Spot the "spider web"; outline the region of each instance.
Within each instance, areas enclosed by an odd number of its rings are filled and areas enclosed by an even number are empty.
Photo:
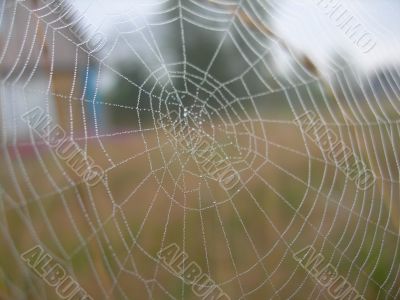
[[[35,8],[24,2],[2,1],[0,20],[2,33],[0,64],[5,65],[1,81],[1,197],[2,285],[5,296],[11,299],[53,299],[54,292],[21,261],[20,254],[38,244],[59,261],[86,291],[96,299],[196,299],[191,284],[167,267],[157,256],[158,251],[175,242],[188,256],[182,267],[194,261],[231,299],[330,299],[327,289],[293,259],[293,255],[305,246],[312,246],[366,299],[396,299],[400,298],[399,205],[399,72],[395,67],[374,71],[375,81],[368,79],[346,58],[331,59],[328,72],[320,72],[307,56],[273,31],[272,23],[284,15],[296,18],[281,1],[180,1],[153,1],[141,4],[149,8],[146,15],[136,16],[133,8],[109,17],[115,34],[101,53],[93,54],[65,30],[69,27],[54,20],[44,2]],[[33,107],[33,99],[51,115],[56,116],[57,105],[62,105],[68,135],[105,169],[106,175],[99,185],[92,187],[76,176],[31,129],[23,142],[19,137],[24,134],[19,115]],[[376,174],[377,181],[368,190],[360,190],[292,120],[311,110]],[[197,140],[207,141],[213,155],[217,153],[223,158],[223,164],[238,173],[239,183],[228,189],[203,169],[197,149]],[[100,89],[110,74],[133,89],[132,104],[122,105],[100,96]],[[71,81],[61,92],[54,88],[57,78],[56,62],[61,56],[60,39],[71,45],[73,62]],[[147,76],[133,78],[121,71],[113,58],[123,48]],[[106,114],[126,112],[135,124],[130,128],[122,129],[107,125]],[[211,53],[205,50],[200,59],[194,55],[191,46],[203,47],[198,35],[214,41]],[[279,52],[292,61],[286,74],[278,69],[276,59]],[[87,95],[89,71],[95,65],[97,77],[93,94]],[[19,14],[26,20],[22,36],[14,34]],[[78,91],[78,74],[84,74],[82,92]],[[377,24],[377,33],[384,34],[388,31]],[[224,65],[226,56],[232,57],[230,65]],[[177,128],[178,123],[185,125],[185,133]],[[230,70],[229,74],[221,72],[221,65]],[[310,32],[310,42],[317,42]],[[7,64],[10,55],[15,59]]]

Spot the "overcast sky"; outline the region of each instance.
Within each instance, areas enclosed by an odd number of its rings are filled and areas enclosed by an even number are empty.
[[[325,13],[322,7],[317,5],[315,0],[274,0],[275,9],[273,13],[275,17],[273,24],[274,29],[294,46],[310,54],[322,65],[326,64],[326,58],[337,50],[351,58],[351,62],[362,68],[370,68],[379,64],[398,63],[400,58],[400,0],[341,0],[341,2],[361,25],[363,30],[371,34],[378,45],[368,54],[363,53]],[[97,26],[101,26],[103,30],[107,31],[113,26],[111,20],[121,18],[125,15],[135,16],[145,14],[150,10],[152,0],[74,0],[75,5],[86,14],[87,21]]]
[[[308,52],[321,59],[338,49],[345,52],[352,57],[351,61],[359,64],[363,67],[370,68],[377,64],[381,64],[392,63],[395,59],[399,64],[400,54],[400,1],[396,0],[362,0],[342,1],[343,5],[348,9],[361,26],[363,31],[370,33],[373,38],[376,42],[376,47],[370,52],[366,54],[357,47],[341,29],[336,26],[335,22],[326,15],[323,7],[313,4],[317,1],[308,0],[301,1],[285,1],[284,12],[280,16],[277,26],[278,30],[300,48],[304,49]],[[299,5],[298,2],[302,3],[307,2],[307,5]]]

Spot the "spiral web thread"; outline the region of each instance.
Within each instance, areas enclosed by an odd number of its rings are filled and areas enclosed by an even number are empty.
[[[12,216],[19,219],[31,245],[40,244],[61,262],[88,291],[92,290],[87,278],[91,278],[100,298],[134,299],[135,293],[156,299],[191,299],[192,295],[188,284],[159,261],[155,253],[175,241],[190,258],[185,264],[193,260],[233,299],[331,299],[327,291],[293,260],[293,253],[310,244],[361,294],[383,299],[400,298],[399,211],[399,161],[398,152],[400,129],[398,124],[400,91],[399,72],[395,68],[382,70],[377,82],[362,82],[360,73],[347,61],[343,64],[331,61],[330,78],[319,72],[308,57],[292,47],[270,29],[270,21],[290,13],[280,1],[155,1],[147,3],[151,8],[146,16],[135,17],[127,11],[123,14],[125,30],[115,22],[116,36],[104,55],[90,54],[83,46],[64,34],[63,28],[53,28],[51,22],[35,22],[42,11],[33,9],[24,3],[15,4],[6,17],[4,0],[0,21],[5,29],[0,64],[8,52],[7,45],[13,38],[13,19],[21,9],[27,13],[25,41],[40,41],[41,34],[51,40],[61,36],[76,47],[74,76],[95,62],[99,65],[96,92],[105,74],[110,73],[137,89],[138,105],[128,106],[97,99],[97,92],[90,98],[74,96],[73,86],[70,94],[58,94],[51,89],[52,67],[57,55],[54,44],[40,45],[41,51],[37,57],[18,56],[16,63],[26,66],[33,61],[33,67],[7,69],[1,80],[2,164],[8,179],[2,182],[1,233],[13,265],[25,278],[23,285],[8,275],[8,269],[2,267],[2,279],[16,299],[28,294],[38,299],[50,299],[44,284],[30,273],[18,257],[27,248],[18,237],[18,229],[12,225]],[[66,130],[87,152],[94,143],[106,172],[103,182],[93,189],[80,180],[74,179],[53,153],[42,151],[43,142],[30,130],[27,142],[18,141],[20,108],[29,109],[32,94],[42,97],[42,104],[50,112],[53,101],[64,101],[69,109],[73,103],[94,107],[93,119],[68,112],[69,126]],[[314,111],[375,173],[377,181],[370,189],[363,191],[341,173],[292,120],[306,111]],[[189,129],[209,139],[213,152],[221,153],[226,165],[232,166],[240,176],[240,184],[233,189],[225,189],[201,168],[191,140],[174,139],[175,122],[187,122]],[[217,38],[217,46],[204,65],[193,63],[186,50],[191,40],[185,33],[189,27]],[[117,70],[109,58],[122,43],[139,64],[148,71],[148,77],[137,83]],[[104,121],[96,112],[96,104],[107,110],[128,110],[138,121],[138,129],[114,131],[101,125]],[[236,77],[216,78],[214,66],[228,45],[235,49]],[[21,152],[22,146],[31,146],[38,166],[50,188],[39,188],[29,169],[29,162]],[[181,50],[171,56],[163,47],[160,31],[167,26],[178,26],[180,35],[173,37]],[[282,75],[273,63],[277,49],[285,53],[293,62],[289,75]],[[37,76],[39,62],[47,48],[48,61],[44,72],[46,87],[42,89],[32,87],[31,80]],[[280,98],[288,113],[279,119],[268,110]],[[116,149],[119,136],[129,140],[138,147]],[[54,210],[62,211],[69,225],[56,224]],[[78,256],[86,262],[86,273],[80,272],[74,261]],[[119,179],[130,187],[126,193],[118,193]],[[143,114],[151,112],[152,126],[142,122]],[[40,219],[29,213],[28,206],[37,206]],[[75,124],[77,117],[83,124],[83,136]],[[88,65],[78,64],[78,53],[83,56]],[[146,99],[151,99],[151,108],[140,107]],[[68,228],[70,243],[60,232]],[[123,168],[131,170],[115,179]],[[135,282],[135,291],[130,291],[129,282]]]

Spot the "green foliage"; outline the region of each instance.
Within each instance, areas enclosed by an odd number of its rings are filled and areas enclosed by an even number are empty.
[[[142,129],[153,123],[163,105],[170,105],[174,102],[186,106],[190,106],[197,101],[205,106],[205,110],[214,111],[226,105],[230,105],[230,112],[235,111],[244,112],[246,106],[250,106],[250,101],[234,102],[237,98],[245,98],[249,95],[265,92],[265,86],[254,72],[246,72],[245,78],[240,77],[249,67],[249,62],[244,59],[243,50],[249,58],[251,50],[246,45],[246,41],[240,38],[238,33],[212,30],[207,29],[177,18],[176,21],[160,26],[152,26],[142,30],[143,35],[132,36],[130,42],[135,48],[135,53],[129,63],[120,66],[119,71],[126,78],[118,77],[118,81],[106,99],[122,107],[112,111],[111,116],[113,123],[117,125],[127,125]],[[179,17],[179,11],[176,7],[175,14]],[[252,53],[254,61],[259,59]]]

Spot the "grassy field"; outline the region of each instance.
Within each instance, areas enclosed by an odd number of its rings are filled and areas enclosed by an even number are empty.
[[[388,211],[396,211],[394,204],[398,196],[398,181],[391,189],[380,179],[374,189],[362,192],[335,167],[326,163],[322,153],[309,140],[306,147],[300,132],[294,124],[266,122],[257,124],[250,142],[248,135],[242,134],[240,143],[247,152],[244,159],[248,167],[242,169],[241,179],[244,184],[237,190],[225,191],[211,179],[199,178],[199,172],[191,160],[176,152],[165,134],[155,131],[132,133],[86,140],[87,154],[107,170],[106,181],[94,187],[88,186],[45,146],[12,147],[2,150],[0,180],[3,189],[1,213],[0,262],[2,267],[0,297],[6,299],[17,299],[16,286],[23,290],[27,299],[56,299],[53,288],[49,287],[24,264],[18,255],[37,244],[41,245],[67,269],[94,299],[104,299],[107,293],[112,299],[149,299],[151,292],[154,299],[196,299],[189,285],[184,285],[178,276],[168,271],[158,260],[156,254],[160,249],[172,243],[177,243],[189,256],[189,260],[197,263],[234,300],[243,295],[247,299],[286,299],[295,292],[295,299],[305,299],[310,296],[320,299],[330,299],[325,288],[315,281],[293,258],[293,253],[311,244],[367,299],[385,298],[389,286],[400,287],[400,279],[396,277],[400,256],[397,251],[398,239],[395,218]],[[377,159],[384,150],[375,148]],[[268,138],[263,139],[262,128]],[[158,144],[164,145],[161,152]]]

